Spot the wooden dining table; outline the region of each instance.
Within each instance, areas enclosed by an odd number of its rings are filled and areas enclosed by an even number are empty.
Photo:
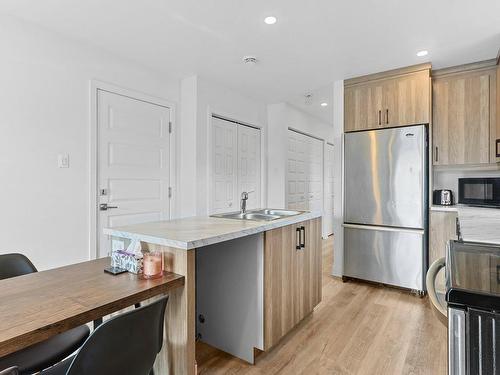
[[[104,272],[104,268],[109,267],[110,258],[102,258],[45,271],[37,272],[0,281],[0,357],[19,350],[75,327],[101,318],[159,295],[166,294],[176,289],[184,287],[185,280],[184,276],[164,271],[163,276],[153,279],[144,279],[132,273],[124,273],[115,276]],[[166,322],[172,324],[177,322]]]

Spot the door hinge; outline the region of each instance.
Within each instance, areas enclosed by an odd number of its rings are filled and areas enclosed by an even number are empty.
[[[172,187],[168,187],[168,197],[171,198],[172,196]]]
[[[169,133],[172,133],[172,123],[173,122],[169,121]]]

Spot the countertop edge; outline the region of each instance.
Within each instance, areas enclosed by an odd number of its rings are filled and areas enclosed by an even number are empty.
[[[276,222],[265,222],[261,225],[253,228],[246,228],[237,231],[189,241],[182,241],[155,236],[145,234],[110,228],[104,228],[103,233],[107,235],[145,242],[162,246],[172,247],[183,250],[189,250],[218,243],[250,235],[259,233],[297,223],[322,217],[321,213],[312,212],[302,213],[302,214],[287,218],[283,218]],[[235,220],[233,219],[222,219],[225,220]]]

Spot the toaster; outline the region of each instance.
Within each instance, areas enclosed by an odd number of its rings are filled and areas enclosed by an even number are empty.
[[[449,205],[453,205],[453,193],[451,190],[447,189],[441,189],[437,190],[433,190],[433,204],[436,205],[445,205],[445,206]]]

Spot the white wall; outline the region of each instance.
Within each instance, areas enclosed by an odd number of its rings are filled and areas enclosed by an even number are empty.
[[[189,159],[185,167],[181,167],[180,174],[182,202],[186,203],[187,208],[181,212],[181,216],[207,215],[208,211],[209,159],[209,142],[208,132],[210,120],[212,113],[231,119],[261,127],[264,141],[262,149],[265,150],[265,139],[267,120],[266,103],[246,97],[231,89],[216,85],[201,77],[195,76],[184,79],[181,83],[181,89],[182,105],[181,112],[184,119],[185,111],[190,112],[185,107],[188,101],[190,108],[196,108],[196,114],[185,114],[189,119],[188,127],[183,121],[181,132],[182,148],[179,156],[181,160]],[[261,175],[265,177],[265,159],[263,158]],[[263,195],[265,200],[265,191]]]
[[[86,260],[89,256],[89,118],[90,79],[96,79],[139,91],[174,102],[178,101],[179,91],[178,84],[148,70],[98,50],[13,18],[0,16],[0,41],[3,51],[0,61],[0,100],[2,104],[0,114],[0,228],[1,238],[0,253],[20,251],[24,253],[41,269]],[[60,170],[57,166],[57,153],[69,153],[70,168]]]
[[[342,276],[343,272],[344,257],[343,234],[343,193],[343,145],[344,113],[344,82],[342,80],[334,82],[333,88],[334,92],[334,119],[333,123],[334,131],[333,141],[334,147],[334,216],[333,224],[334,235],[334,247],[333,245],[334,259],[332,273],[335,276]]]

